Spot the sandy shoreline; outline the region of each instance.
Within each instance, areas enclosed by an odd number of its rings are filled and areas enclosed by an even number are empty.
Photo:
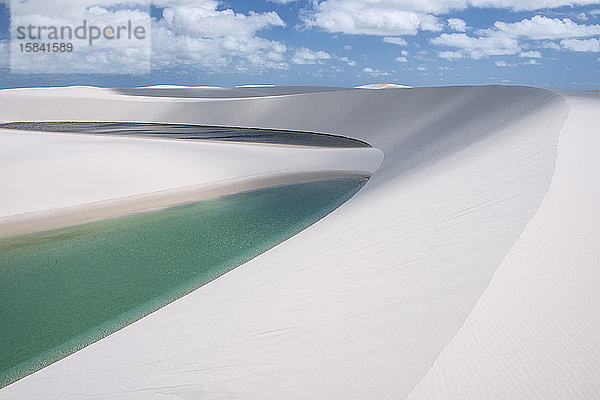
[[[2,238],[15,233],[37,231],[43,227],[58,227],[63,225],[61,218],[82,222],[193,201],[262,187],[307,180],[345,176],[369,176],[377,169],[383,157],[381,151],[371,148],[336,148],[289,146],[251,143],[218,142],[115,136],[100,136],[85,134],[17,131],[0,131],[0,185],[3,189],[0,211]],[[45,222],[35,229],[19,228],[20,221],[37,221],[41,217]],[[66,216],[75,212],[79,217]]]
[[[241,177],[208,184],[191,185],[179,188],[135,195],[54,209],[19,214],[10,216],[0,217],[0,239],[56,229],[114,218],[130,214],[157,210],[254,190],[289,184],[320,180],[351,177],[358,178],[368,178],[370,171],[313,171],[307,172]]]

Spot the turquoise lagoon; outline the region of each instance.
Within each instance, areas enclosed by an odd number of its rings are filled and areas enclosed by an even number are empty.
[[[358,178],[343,178],[288,185],[254,191],[167,209],[134,215],[0,241],[0,388],[62,358],[108,335],[205,284],[294,235],[328,214],[355,194],[367,180]]]

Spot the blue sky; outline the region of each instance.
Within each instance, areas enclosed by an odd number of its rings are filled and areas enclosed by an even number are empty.
[[[395,83],[419,86],[478,84],[512,84],[579,89],[600,89],[600,1],[582,0],[363,0],[279,1],[249,0],[157,0],[152,2],[152,68],[150,74],[135,75],[117,74],[70,74],[67,65],[62,74],[13,74],[8,71],[10,11],[6,1],[0,0],[0,49],[4,63],[0,65],[0,87],[13,87],[63,85],[136,86],[141,85],[168,84],[232,86],[244,84],[315,85],[353,86],[370,83]],[[72,3],[72,7],[81,7],[83,13],[96,6],[112,11],[110,0],[39,0],[45,2]]]

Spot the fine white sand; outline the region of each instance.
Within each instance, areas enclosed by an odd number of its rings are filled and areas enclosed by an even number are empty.
[[[371,148],[348,148],[342,149],[289,146],[156,139],[0,130],[0,187],[4,188],[0,206],[0,238],[49,229],[173,205],[186,203],[257,188],[313,179],[354,175],[369,176],[381,164],[382,152]]]
[[[114,334],[1,390],[0,398],[53,399],[105,398],[116,399],[180,398],[305,399],[309,398],[372,399],[407,398],[596,398],[599,390],[600,309],[596,292],[598,285],[598,213],[592,208],[599,201],[596,172],[600,165],[593,153],[600,100],[596,95],[579,95],[533,88],[492,86],[432,88],[404,90],[331,90],[296,94],[288,89],[262,97],[239,97],[244,88],[231,89],[231,98],[175,98],[122,95],[110,90],[54,89],[3,91],[0,120],[97,120],[175,122],[304,130],[340,134],[364,140],[384,152],[384,162],[357,196],[309,229],[194,292]]]
[[[385,83],[381,83],[379,84],[368,84],[357,86],[354,88],[367,89],[380,89],[399,88],[412,88],[412,86],[396,84]]]
[[[408,399],[596,399],[600,398],[600,223],[600,189],[598,152],[600,141],[598,129],[600,99],[592,94],[564,93],[568,101],[569,116],[560,136],[556,169],[550,188],[539,209],[499,267],[490,284],[458,333],[439,357],[424,379]]]

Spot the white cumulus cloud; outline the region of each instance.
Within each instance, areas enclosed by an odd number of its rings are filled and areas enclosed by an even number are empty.
[[[377,77],[388,76],[389,74],[388,72],[376,69],[369,67],[365,67],[364,69],[363,67],[363,72],[375,78]]]
[[[596,38],[590,38],[588,39],[565,39],[560,42],[562,47],[568,50],[579,52],[600,52],[600,40]]]
[[[356,62],[348,57],[344,56],[342,57],[339,58],[339,59],[347,64],[347,65],[352,66],[356,66]]]
[[[305,25],[309,27],[317,27],[333,33],[361,34],[385,36],[414,35],[421,31],[441,31],[443,24],[438,17],[452,11],[463,10],[469,7],[510,9],[520,11],[581,5],[598,4],[598,0],[326,0],[322,1],[313,0],[311,9],[303,15]],[[451,18],[452,22],[447,21],[451,28],[461,32],[466,28],[466,24],[457,18]]]
[[[198,6],[178,6],[166,8],[163,11],[164,20],[171,29],[181,34],[188,35],[192,37],[215,38],[227,36],[232,37],[247,37],[252,35],[256,32],[272,26],[286,26],[280,18],[275,12],[259,13],[252,12],[247,15],[240,13],[235,13],[232,9],[227,9],[220,11],[216,11],[217,1],[212,4],[215,7],[206,7],[211,2]]]
[[[10,59],[11,71],[19,73],[101,73],[114,74],[123,73],[130,74],[149,73],[151,65],[151,47],[150,42],[151,20],[148,11],[125,4],[117,0],[30,0],[26,2],[15,1],[11,2],[11,34],[13,38],[10,44],[12,55]],[[33,39],[37,38],[39,31],[35,34],[35,27],[48,28],[45,34],[40,34],[42,40],[54,40],[50,35],[52,27],[59,40],[72,44],[73,52],[37,52],[34,57],[18,51],[18,45],[31,38],[28,31],[27,36],[19,38],[19,27],[34,27]],[[141,27],[144,31],[139,40],[121,40],[113,34],[112,39],[108,39],[99,32],[126,26],[130,20],[133,27]],[[71,35],[61,27],[69,27],[71,31],[81,30],[85,32],[85,40]],[[92,25],[96,31],[94,40],[91,33]],[[83,27],[84,20],[89,30]]]
[[[416,1],[364,0],[326,0],[315,5],[313,10],[304,16],[305,24],[310,27],[317,27],[333,33],[361,34],[387,36],[415,35],[419,31],[423,30],[432,31],[440,31],[442,26],[438,18],[428,12],[432,10],[445,13],[449,8],[440,2]],[[449,0],[459,5],[465,4],[460,0]]]
[[[469,3],[476,7],[507,8],[517,11],[528,11],[549,8],[557,8],[567,6],[571,6],[569,7],[598,4],[597,0],[470,0]]]
[[[537,15],[531,18],[512,23],[508,23],[500,21],[495,22],[494,26],[496,30],[512,37],[524,37],[536,40],[578,37],[586,37],[600,34],[600,25],[588,25],[578,24],[570,19],[549,18],[541,15]]]
[[[461,32],[465,32],[467,27],[467,25],[465,21],[459,18],[455,18],[453,17],[447,19],[447,22],[450,28],[453,30]]]
[[[542,48],[554,50],[559,50],[560,48],[560,47],[557,43],[550,41],[546,42],[544,42],[541,46]]]
[[[123,5],[148,6],[152,4],[162,9],[162,17],[151,20],[147,13],[148,27],[147,32],[151,32],[151,58],[152,68],[168,69],[183,66],[194,70],[240,72],[254,71],[258,72],[268,69],[288,69],[286,57],[287,49],[284,43],[263,38],[260,33],[265,30],[286,25],[276,12],[237,12],[216,0],[29,0],[25,2],[18,2],[19,15],[37,15],[37,21],[42,25],[79,25],[84,18],[101,26],[127,20],[131,14],[140,11],[123,11]],[[48,68],[55,66],[64,70],[78,69],[85,73],[92,66],[110,71],[115,68],[120,72],[128,72],[122,65],[139,65],[145,58],[150,65],[150,45],[146,55],[126,47],[127,42],[123,40],[123,46],[107,51],[99,51],[98,47],[82,52],[80,58],[64,63],[48,63]],[[18,15],[12,10],[13,22],[19,23]]]
[[[452,48],[454,50],[442,52],[439,56],[447,59],[460,58],[455,53],[459,53],[463,56],[477,59],[490,56],[505,55],[518,55],[522,57],[533,59],[541,58],[541,52],[534,50],[521,52],[522,48],[531,48],[535,46],[557,50],[561,48],[566,50],[579,51],[595,51],[597,39],[588,37],[600,35],[600,25],[589,25],[579,24],[567,18],[561,19],[537,15],[532,17],[515,22],[496,21],[492,28],[477,31],[473,36],[462,33],[444,33],[431,40],[431,44]],[[560,46],[552,40],[562,40]],[[587,38],[583,40],[576,40],[575,38]],[[543,43],[537,42],[547,40]]]
[[[274,27],[282,27],[286,25],[275,12],[256,13],[252,11],[246,14],[236,12],[230,8],[220,9],[220,3],[215,0],[176,1],[172,0],[155,0],[154,3],[165,6],[163,10],[163,18],[153,23],[153,63],[159,67],[167,67],[177,65],[185,65],[206,70],[215,71],[226,69],[232,72],[261,71],[265,69],[284,69],[288,68],[285,56],[287,49],[284,43],[259,37],[259,32]]]
[[[307,64],[319,64],[326,60],[333,58],[329,53],[322,51],[314,51],[304,47],[303,47],[296,50],[294,57],[291,59],[294,64],[306,65]]]
[[[494,62],[496,66],[501,67],[513,67],[516,65],[514,64],[509,63],[504,60],[499,60]]]
[[[391,37],[387,36],[389,37],[384,37],[383,40],[384,42],[393,44],[405,46],[408,44],[406,40],[401,37]]]
[[[456,48],[469,57],[476,59],[482,58],[487,56],[500,55],[507,55],[519,53],[521,48],[517,40],[513,38],[502,36],[491,36],[475,37],[469,36],[463,33],[454,33],[450,34],[443,34],[438,37],[431,40],[432,44],[436,45]]]
[[[519,57],[524,58],[541,58],[542,56],[540,52],[538,51],[525,51],[527,52],[523,52],[519,53]]]
[[[451,60],[458,59],[463,57],[463,55],[461,52],[455,51],[442,51],[438,53],[438,55],[439,57],[444,59]]]

